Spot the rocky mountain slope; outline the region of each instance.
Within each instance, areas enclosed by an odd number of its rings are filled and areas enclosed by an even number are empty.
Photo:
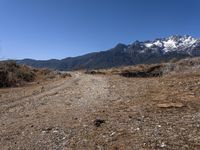
[[[105,51],[90,53],[82,56],[74,57],[70,57],[60,60],[53,59],[51,60],[41,61],[29,59],[20,60],[16,61],[21,64],[24,64],[36,67],[48,68],[60,70],[65,70],[88,69],[94,69],[107,68],[121,66],[140,64],[147,64],[163,62],[168,61],[174,58],[178,59],[187,57],[191,57],[200,56],[200,40],[187,35],[182,36],[176,35],[175,36],[171,36],[167,38],[156,39],[152,41],[136,41],[130,45],[120,44],[117,45],[113,48],[109,50]]]

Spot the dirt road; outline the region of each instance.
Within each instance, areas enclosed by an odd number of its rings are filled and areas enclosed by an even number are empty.
[[[12,89],[6,93],[1,94],[0,117],[1,122],[0,133],[1,137],[0,144],[2,149],[59,149],[65,147],[70,143],[69,138],[79,132],[75,129],[83,128],[87,125],[83,123],[89,112],[90,113],[95,112],[95,108],[102,105],[104,101],[109,94],[109,90],[108,83],[105,77],[87,75],[79,73],[74,73],[71,79],[64,80],[54,83],[49,83],[33,89],[31,88]],[[90,123],[93,123],[91,119]],[[27,95],[23,93],[28,93]]]
[[[193,77],[179,81],[170,79],[144,78],[129,79],[116,76],[88,75],[78,72],[74,72],[72,77],[66,79],[40,85],[30,86],[20,88],[4,89],[0,91],[0,149],[4,150],[9,149],[17,150],[32,149],[42,150],[47,149],[141,149],[177,149],[181,147],[183,149],[200,149],[200,106],[198,91],[200,83],[198,78]],[[178,102],[182,103],[184,107],[176,108],[158,108],[156,104],[167,102]],[[184,83],[191,81],[189,87],[193,85],[194,89],[181,89],[185,87]],[[176,82],[182,84],[178,88]],[[174,93],[174,89],[179,89]]]

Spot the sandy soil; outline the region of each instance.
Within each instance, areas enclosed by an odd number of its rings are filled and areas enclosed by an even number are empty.
[[[0,89],[0,149],[5,150],[10,149],[14,150],[18,149],[23,150],[43,150],[48,149],[52,150],[73,149],[97,149],[101,150],[108,149],[177,149],[200,149],[200,75],[171,76],[158,78],[127,78],[118,76],[96,75],[88,75],[78,72],[73,72],[72,77],[52,82],[48,82],[37,85],[18,88],[4,89]]]

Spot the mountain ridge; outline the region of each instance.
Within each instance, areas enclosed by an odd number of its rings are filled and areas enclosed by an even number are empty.
[[[150,41],[136,41],[131,44],[126,45],[121,43],[117,44],[115,47],[108,50],[98,52],[94,52],[79,56],[75,57],[69,57],[62,59],[39,60],[29,59],[17,60],[17,63],[24,64],[38,68],[48,68],[58,70],[67,70],[90,69],[98,69],[116,67],[121,66],[141,64],[147,64],[163,62],[169,61],[169,60],[174,58],[179,59],[187,57],[191,57],[200,56],[200,38],[193,38],[192,36],[186,35],[180,36],[182,35],[175,35],[165,38],[158,38],[154,40]]]

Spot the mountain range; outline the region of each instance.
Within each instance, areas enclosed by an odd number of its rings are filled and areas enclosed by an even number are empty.
[[[68,57],[64,59],[59,60],[55,59],[47,60],[37,60],[29,59],[17,60],[17,63],[21,64],[25,64],[33,67],[40,68],[46,68],[58,70],[67,70],[90,69],[96,69],[116,67],[121,66],[141,64],[149,64],[169,61],[174,58],[179,59],[187,57],[193,57],[200,56],[200,39],[187,35],[182,36],[178,35],[174,35],[176,36],[172,36],[165,38],[160,38],[150,41],[136,41],[131,44],[126,45],[124,44],[117,44],[115,47],[105,51],[96,52],[76,57]]]

